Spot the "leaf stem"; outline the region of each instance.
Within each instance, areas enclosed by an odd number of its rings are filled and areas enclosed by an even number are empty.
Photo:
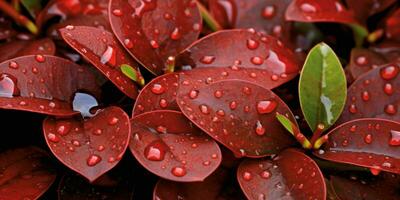
[[[197,1],[197,4],[200,11],[202,17],[204,21],[208,26],[211,30],[215,32],[216,31],[222,30],[222,28],[221,26],[209,12],[205,6],[199,1]]]
[[[167,59],[166,64],[166,73],[170,73],[174,72],[175,68],[175,57],[171,56],[170,55]]]
[[[318,124],[315,131],[314,132],[310,142],[313,144],[319,139],[322,134],[322,133],[325,128],[325,126],[324,125],[320,123],[321,124]]]
[[[5,1],[4,0],[0,0],[0,10],[2,11],[9,16],[14,19],[14,21],[28,29],[31,33],[36,34],[34,35],[38,34],[38,29],[36,25],[30,20],[26,17],[18,13],[17,10]]]

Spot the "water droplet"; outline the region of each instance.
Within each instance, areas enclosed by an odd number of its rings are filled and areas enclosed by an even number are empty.
[[[175,28],[171,34],[170,36],[172,40],[177,40],[181,38],[181,34],[179,28]]]
[[[378,166],[374,166],[370,168],[370,172],[374,175],[376,176],[380,174],[381,170],[382,169]]]
[[[158,126],[156,129],[158,133],[164,134],[167,133],[167,128],[163,126]]]
[[[125,39],[124,42],[125,47],[129,49],[133,48],[134,44],[133,43],[130,39]]]
[[[384,87],[384,91],[387,95],[391,95],[395,92],[394,91],[392,84],[388,83],[386,83]]]
[[[380,70],[380,74],[382,78],[386,80],[390,80],[396,77],[399,72],[399,67],[395,66],[387,66],[389,67],[385,67]]]
[[[349,112],[354,114],[357,113],[357,108],[355,104],[351,104],[349,108]]]
[[[363,91],[365,92],[362,92],[361,98],[362,96],[363,101],[368,101],[370,99],[370,95],[369,94],[367,91]]]
[[[113,47],[109,46],[107,46],[107,48],[101,57],[100,60],[101,63],[104,64],[108,63],[109,64],[112,66],[115,66],[116,64],[116,52]]]
[[[251,62],[255,65],[260,65],[264,63],[264,59],[260,57],[256,56],[251,58]]]
[[[237,108],[237,104],[236,101],[231,101],[233,102],[230,102],[229,106],[231,110],[235,110]]]
[[[94,166],[101,162],[102,158],[98,155],[93,154],[89,156],[87,160],[87,165],[90,166]]]
[[[102,145],[99,145],[97,149],[98,151],[102,151],[106,148]]]
[[[315,13],[317,11],[315,6],[312,5],[308,3],[304,3],[300,5],[300,9],[304,12],[309,13]]]
[[[350,131],[353,132],[355,132],[357,128],[357,127],[358,126],[354,125],[350,127]]]
[[[151,90],[153,93],[159,95],[164,93],[165,91],[165,87],[164,87],[160,84],[153,84],[153,86]]]
[[[168,103],[166,99],[162,98],[162,100],[161,98],[159,104],[161,108],[166,108],[168,105]]]
[[[186,175],[186,169],[183,167],[173,167],[171,171],[172,174],[177,177],[182,177]]]
[[[204,114],[209,114],[210,113],[209,109],[207,105],[200,105],[199,107],[200,111]]]
[[[119,17],[123,15],[122,11],[119,9],[115,9],[111,12],[116,16]]]
[[[259,101],[257,105],[257,110],[259,114],[268,114],[274,111],[276,108],[278,104],[276,101],[272,100],[267,100],[269,101]]]
[[[250,181],[252,178],[252,174],[249,172],[243,172],[242,177],[245,181]]]
[[[56,135],[52,133],[51,133],[47,134],[47,136],[48,140],[52,142],[57,143],[60,141],[60,138]]]
[[[212,163],[209,161],[204,161],[203,164],[204,166],[208,166]]]
[[[393,115],[397,113],[397,106],[392,104],[389,104],[385,106],[385,112],[390,115]]]
[[[109,125],[114,125],[118,123],[119,119],[115,117],[111,117],[108,122]]]
[[[159,48],[159,44],[154,40],[152,40],[150,41],[150,45],[151,45],[153,49],[155,49]]]
[[[203,56],[200,60],[201,63],[206,64],[212,64],[215,60],[216,59],[215,56]]]
[[[189,97],[192,99],[194,99],[198,97],[198,92],[199,94],[198,90],[191,90],[189,94]]]
[[[261,136],[265,134],[265,129],[259,120],[256,122],[256,127],[255,131],[257,135]]]
[[[262,171],[260,175],[262,178],[267,179],[271,177],[271,174],[269,170],[266,170]]]
[[[4,73],[0,75],[0,97],[8,97],[10,98],[14,96],[18,96],[20,95],[20,91],[18,87],[17,86],[17,80],[14,76]]]
[[[368,61],[366,57],[364,56],[360,56],[356,58],[356,64],[359,65],[364,65],[368,64]]]
[[[146,147],[144,151],[144,155],[148,160],[155,161],[160,161],[164,160],[168,147],[162,141],[158,140],[155,141],[151,143],[147,146]]]
[[[36,61],[40,63],[43,63],[45,61],[45,57],[42,55],[36,55],[35,58]]]
[[[367,134],[364,138],[364,142],[368,144],[370,144],[372,141],[372,135],[371,134]]]
[[[14,69],[18,69],[19,67],[19,66],[15,61],[11,61],[9,64],[9,68]]]
[[[222,91],[218,90],[214,92],[214,96],[217,98],[221,98],[223,94]]]
[[[398,131],[392,130],[390,131],[391,135],[389,142],[390,145],[393,146],[400,146],[400,132]]]
[[[64,123],[59,123],[57,127],[57,133],[61,135],[67,135],[69,132],[71,128],[71,123],[67,122],[62,122]]]
[[[217,113],[217,115],[221,116],[225,116],[225,112],[222,110],[218,110]]]
[[[77,140],[72,140],[71,142],[74,146],[78,147],[81,146],[80,142]]]
[[[275,16],[276,11],[275,11],[276,9],[274,5],[269,5],[265,7],[264,8],[262,12],[262,16],[267,19],[270,19]]]
[[[251,50],[257,49],[259,46],[259,42],[255,40],[251,39],[248,39],[247,42],[247,47]]]

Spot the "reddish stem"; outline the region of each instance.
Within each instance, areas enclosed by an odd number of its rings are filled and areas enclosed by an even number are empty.
[[[314,132],[310,142],[314,145],[315,142],[321,137],[322,133],[325,128],[326,127],[322,124],[318,124],[316,130]]]
[[[14,19],[14,21],[21,25],[26,27],[31,33],[36,34],[38,33],[38,30],[35,24],[26,17],[18,13],[13,6],[12,6],[5,1],[4,0],[0,0],[0,10],[2,11],[9,16]]]

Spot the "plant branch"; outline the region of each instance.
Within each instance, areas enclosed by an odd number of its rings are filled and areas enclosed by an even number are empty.
[[[18,13],[16,9],[5,1],[4,0],[0,0],[0,10],[2,11],[7,15],[14,19],[14,21],[28,29],[31,33],[36,34],[34,35],[38,34],[38,29],[36,25],[30,20],[26,17]]]
[[[222,28],[221,26],[209,12],[205,6],[201,3],[198,1],[197,0],[198,7],[200,11],[202,17],[204,21],[208,26],[211,30],[215,32],[216,31],[222,30]]]

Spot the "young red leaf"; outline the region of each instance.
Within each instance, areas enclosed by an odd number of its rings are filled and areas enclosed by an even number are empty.
[[[321,151],[313,153],[318,157],[332,161],[337,162],[350,164],[369,168],[376,171],[386,171],[394,173],[400,173],[400,150],[398,147],[400,144],[400,124],[396,122],[382,119],[357,119],[341,125],[337,127],[328,133],[328,141]]]
[[[182,113],[175,111],[168,111],[153,111],[142,114],[135,117],[131,120],[132,126],[132,138],[130,144],[130,149],[133,154],[140,164],[153,173],[165,179],[182,182],[191,182],[202,181],[212,173],[221,164],[221,152],[216,142],[203,133],[187,120]]]
[[[369,200],[375,200],[379,199],[390,200],[395,200],[400,199],[400,195],[398,194],[398,190],[397,185],[400,183],[398,175],[388,174],[384,176],[378,177],[371,179],[360,177],[353,176],[349,179],[337,176],[330,176],[330,184],[333,188],[336,195],[342,200],[354,200],[358,199]]]
[[[381,55],[380,54],[368,49],[366,49],[356,48],[351,51],[350,63],[347,67],[348,73],[349,71],[350,75],[353,81],[357,79],[362,75],[373,69],[378,67],[379,66],[387,63],[388,61]]]
[[[178,106],[176,102],[176,94],[178,86],[178,74],[174,73],[169,73],[164,75],[157,77],[147,84],[141,91],[139,95],[136,100],[135,105],[132,112],[132,117],[146,112],[158,110],[179,110]]]
[[[71,116],[78,113],[72,110],[71,103],[74,94],[80,90],[86,91],[96,96],[100,95],[100,90],[92,73],[86,69],[67,60],[58,57],[42,55],[32,55],[13,59],[0,63],[0,108],[28,111],[58,116]]]
[[[162,74],[165,69],[168,57],[174,57],[178,54],[198,38],[202,24],[200,14],[195,0],[159,0],[147,1],[135,0],[131,1],[119,0],[110,0],[109,12],[110,22],[115,35],[129,52],[133,56],[145,67],[151,72],[155,74]]]
[[[298,75],[299,69],[299,63],[292,51],[284,47],[282,43],[276,39],[270,36],[261,36],[253,30],[228,30],[224,31],[220,31],[209,35],[195,42],[177,58],[178,62],[178,66],[203,67],[225,67],[234,66],[252,69],[257,69],[266,70],[271,76],[266,78],[279,82],[281,84],[286,82]]]
[[[0,62],[6,61],[6,60],[22,56],[29,55],[39,55],[37,54],[46,55],[53,55],[55,54],[56,48],[54,42],[50,39],[46,38],[44,39],[29,41],[23,41],[23,40],[6,43],[0,46]]]
[[[310,158],[301,152],[293,149],[287,149],[272,160],[263,159],[261,160],[246,160],[242,162],[237,171],[237,178],[242,189],[248,199],[282,199],[287,198],[299,200],[307,200],[309,199],[326,200],[326,189],[323,176],[316,163]]]
[[[280,38],[289,34],[291,28],[290,23],[286,21],[284,17],[285,11],[291,0],[265,0],[261,1],[257,0],[248,0],[244,1],[240,0],[210,0],[209,5],[210,11],[217,21],[226,28],[253,28],[257,31],[265,32]]]
[[[185,80],[180,80],[180,86],[178,91],[177,100],[179,106],[182,111],[191,121],[216,140],[220,142],[232,151],[238,156],[257,157],[262,157],[278,153],[283,149],[294,144],[294,139],[281,125],[275,117],[276,111],[285,115],[292,121],[295,122],[293,115],[285,103],[276,95],[271,91],[267,89],[251,83],[234,80],[216,82],[205,87],[199,88],[197,84],[191,83]]]
[[[1,170],[0,185],[1,188],[0,193],[1,200],[30,199],[38,199],[46,192],[56,179],[56,172],[50,164],[48,154],[42,150],[35,147],[26,147],[7,151],[0,153],[0,166]]]
[[[176,199],[199,200],[209,200],[213,199],[228,200],[240,200],[245,198],[237,189],[228,184],[230,173],[229,175],[229,171],[223,168],[218,168],[213,174],[206,178],[203,182],[187,183],[178,183],[161,179],[159,180],[154,189],[153,198],[154,200],[161,199]]]
[[[386,37],[390,39],[399,40],[400,42],[400,9],[397,9],[387,20],[386,18],[385,25]]]
[[[132,199],[133,193],[133,185],[131,180],[126,177],[118,176],[109,176],[107,174],[98,179],[97,184],[92,184],[88,182],[83,178],[79,176],[73,175],[65,175],[62,179],[59,184],[58,191],[58,200],[82,200],[109,199]]]
[[[392,63],[372,70],[359,78],[348,89],[348,95],[345,107],[341,116],[337,122],[342,123],[355,119],[362,118],[380,118],[389,119],[397,121],[400,120],[400,116],[398,113],[397,103],[400,97],[400,79],[397,78],[400,71],[399,63]]]
[[[102,110],[97,111],[96,115],[91,118],[83,120],[79,118],[61,119],[47,118],[43,123],[44,136],[49,147],[55,156],[65,165],[85,177],[92,182],[115,166],[122,157],[128,145],[130,137],[130,127],[129,118],[122,109],[115,107],[109,107]]]
[[[138,94],[138,88],[127,76],[123,74],[120,68],[121,64],[126,64],[136,69],[138,76],[138,80],[143,79],[139,71],[138,65],[124,50],[112,33],[93,27],[76,26],[68,26],[60,30],[60,32],[65,41],[96,67],[98,69],[109,79],[123,92],[129,97],[134,99]]]

